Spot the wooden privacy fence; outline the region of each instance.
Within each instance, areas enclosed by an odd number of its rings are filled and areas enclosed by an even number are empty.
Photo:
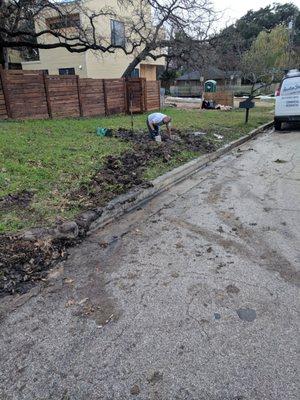
[[[160,81],[147,81],[143,78],[115,79],[100,79],[80,78],[74,75],[66,76],[47,75],[41,71],[20,71],[0,69],[0,119],[12,118],[17,119],[34,118],[39,119],[46,118],[103,116],[122,113],[143,112],[160,108]]]

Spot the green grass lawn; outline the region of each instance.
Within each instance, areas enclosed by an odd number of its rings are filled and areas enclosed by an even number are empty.
[[[210,133],[217,133],[223,135],[226,142],[231,141],[240,137],[260,125],[273,119],[272,108],[268,108],[256,108],[250,111],[249,123],[246,126],[245,122],[245,111],[237,109],[230,112],[205,110],[201,112],[194,110],[181,110],[171,109],[167,112],[173,119],[173,126],[180,129],[199,130]]]
[[[104,127],[116,129],[120,127],[131,128],[131,121],[129,116],[114,116],[106,118],[39,120],[0,122],[0,197],[28,190],[35,194],[29,210],[20,208],[7,210],[0,210],[0,232],[12,232],[29,226],[50,224],[54,222],[57,217],[70,218],[79,213],[79,208],[75,205],[70,208],[67,203],[66,194],[76,189],[83,183],[88,182],[90,178],[101,166],[106,156],[110,154],[119,154],[129,148],[130,145],[113,138],[98,138],[95,133],[97,127]],[[186,110],[169,109],[164,111],[173,118],[173,127],[184,130],[199,130],[207,132],[209,137],[216,141],[220,146],[243,135],[259,125],[272,119],[269,108],[258,108],[251,111],[249,125],[244,125],[244,111],[237,110],[230,112]],[[150,165],[145,176],[150,179],[194,157],[195,153],[185,152],[167,165],[163,164]],[[136,115],[134,119],[134,130],[145,130],[146,115]],[[213,138],[213,133],[223,134],[224,138],[223,142]]]

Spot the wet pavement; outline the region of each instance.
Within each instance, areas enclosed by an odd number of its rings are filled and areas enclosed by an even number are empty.
[[[94,232],[81,244],[71,250],[69,259],[50,272],[48,281],[22,296],[8,297],[1,300],[0,311],[1,324],[0,341],[0,399],[118,400],[123,399],[162,400],[295,400],[299,398],[296,348],[299,328],[299,280],[300,258],[299,250],[300,146],[300,132],[275,133],[270,131],[234,151],[152,201],[144,207],[101,231]]]

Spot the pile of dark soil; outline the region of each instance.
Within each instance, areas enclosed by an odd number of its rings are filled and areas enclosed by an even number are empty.
[[[20,207],[25,208],[29,206],[31,201],[33,197],[33,193],[32,193],[28,191],[24,191],[17,193],[13,194],[9,194],[6,196],[0,198],[0,210],[4,210],[13,209],[17,207]]]
[[[143,174],[150,162],[157,161],[168,163],[172,158],[185,150],[202,153],[207,153],[215,150],[214,144],[201,137],[176,131],[177,140],[171,140],[163,136],[163,142],[159,144],[150,139],[148,135],[144,133],[136,133],[123,129],[119,129],[113,136],[133,144],[133,149],[126,152],[119,156],[109,156],[104,164],[103,168],[94,175],[89,184],[81,187],[78,191],[74,192],[69,196],[71,200],[79,201],[87,207],[96,206],[103,206],[113,198],[126,192],[133,187],[149,185],[143,178]]]
[[[144,133],[136,133],[120,128],[113,136],[131,143],[133,148],[119,156],[108,156],[103,167],[94,175],[88,184],[81,187],[75,192],[69,194],[70,200],[82,203],[82,209],[86,209],[105,206],[108,202],[118,195],[125,193],[133,187],[146,186],[150,184],[143,179],[144,172],[151,162],[156,161],[168,163],[173,157],[185,150],[202,153],[207,153],[215,150],[214,144],[201,137],[176,131],[176,140],[171,140],[163,136],[163,142],[159,144],[153,141]],[[30,289],[35,282],[45,279],[48,270],[56,262],[66,257],[66,249],[75,242],[71,240],[59,239],[48,241],[27,241],[16,236],[10,236],[0,235],[0,295],[19,293],[23,293]],[[33,195],[29,192],[23,192],[16,195],[10,195],[0,199],[1,208],[19,206],[26,207],[30,202]],[[85,236],[84,231],[76,241]]]
[[[216,147],[214,143],[210,141],[205,140],[202,136],[195,136],[194,134],[190,133],[188,134],[181,135],[181,139],[183,140],[185,149],[192,151],[204,153],[208,153],[212,152],[216,150]]]
[[[172,135],[175,139],[170,139],[164,134],[162,134],[163,144],[166,148],[171,149],[176,149],[180,151],[187,150],[198,152],[205,153],[211,152],[216,150],[214,143],[201,136],[194,135],[193,133],[183,132],[182,131],[173,129],[172,131]],[[123,140],[135,143],[142,146],[142,147],[146,146],[153,145],[153,141],[150,139],[148,134],[144,133],[137,133],[120,128],[117,132],[115,132],[114,136]]]
[[[66,241],[60,240],[45,242],[32,242],[24,240],[16,236],[7,237],[2,235],[0,238],[0,297],[7,294],[22,293],[27,292],[36,282],[46,278],[47,270],[52,266],[55,261],[64,259],[67,254],[66,249],[71,243]]]

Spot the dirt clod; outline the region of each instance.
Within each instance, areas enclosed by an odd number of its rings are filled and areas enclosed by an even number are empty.
[[[150,384],[154,385],[159,382],[163,380],[163,373],[162,373],[159,371],[154,371],[149,377],[148,379],[147,379]]]
[[[240,291],[240,289],[234,285],[232,284],[231,284],[227,286],[226,289],[226,290],[228,294],[238,294]]]
[[[131,387],[130,392],[131,395],[138,395],[140,393],[140,389],[138,385],[135,385]]]

